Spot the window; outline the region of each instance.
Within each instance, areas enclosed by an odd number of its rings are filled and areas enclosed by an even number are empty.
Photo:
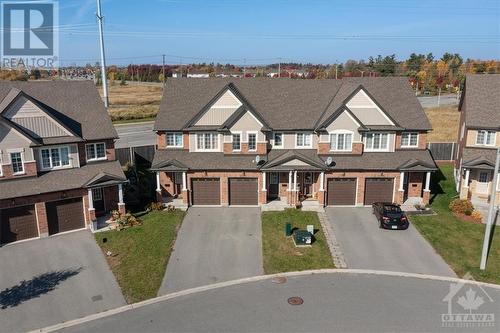
[[[297,133],[296,136],[296,147],[312,147],[312,135],[309,133]]]
[[[103,199],[103,195],[102,190],[101,188],[96,188],[92,189],[92,201],[101,201]]]
[[[12,152],[14,153],[10,153],[11,163],[14,175],[15,174],[20,174],[24,173],[24,167],[23,163],[22,154],[21,152]]]
[[[256,149],[256,141],[257,135],[254,133],[248,133],[248,147],[249,151],[255,151]]]
[[[49,169],[65,167],[70,166],[69,151],[69,147],[59,147],[55,148],[49,148],[41,149],[40,153],[41,155],[41,159],[42,169]]]
[[[333,133],[335,134],[330,134],[330,150],[335,151],[351,151],[352,149],[352,134],[350,133]]]
[[[105,144],[103,143],[91,143],[93,144],[88,144],[86,145],[87,159],[89,161],[106,159]]]
[[[389,137],[389,133],[369,133],[365,135],[365,150],[379,150],[381,151],[388,150]]]
[[[182,148],[183,146],[183,137],[182,133],[167,133],[166,136],[166,141],[167,147],[173,147]]]
[[[218,135],[215,133],[201,133],[197,134],[197,149],[200,150],[217,150],[218,148]]]
[[[277,147],[282,147],[283,145],[283,133],[274,133],[274,146]]]
[[[486,172],[480,172],[478,181],[482,183],[487,183],[488,181],[488,173]]]
[[[404,132],[406,133],[402,133],[401,142],[401,146],[404,147],[418,147],[418,133],[414,132]]]
[[[232,149],[236,151],[242,150],[241,149],[241,135],[239,134],[233,134],[232,137]]]
[[[476,145],[486,145],[491,146],[495,145],[495,142],[496,132],[492,131],[479,130],[477,133],[476,141]]]

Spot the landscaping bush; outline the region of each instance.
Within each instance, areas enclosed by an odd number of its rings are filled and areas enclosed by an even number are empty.
[[[475,210],[477,211],[473,211],[471,215],[472,218],[478,221],[482,221],[482,215],[479,211]]]
[[[163,203],[159,202],[153,202],[149,205],[148,210],[151,211],[160,211],[164,210],[164,208]]]
[[[129,213],[125,213],[127,214],[120,214],[119,218],[117,220],[118,226],[118,230],[121,230],[130,227],[136,226],[141,224],[141,221],[133,215]]]
[[[471,216],[472,215],[472,211],[471,210],[467,210],[463,213],[467,216]]]
[[[474,210],[474,208],[472,204],[469,200],[455,199],[449,203],[449,208],[452,212],[462,214],[466,214],[467,216],[466,212],[469,212],[469,216],[471,215]]]

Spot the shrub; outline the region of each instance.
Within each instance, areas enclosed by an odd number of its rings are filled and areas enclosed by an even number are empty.
[[[478,221],[481,221],[482,219],[482,214],[480,212],[476,210],[477,211],[473,211],[471,215],[471,217]]]
[[[125,214],[121,214],[117,221],[118,225],[118,229],[121,230],[125,228],[134,226],[142,224],[141,223],[141,221],[133,215],[129,213]]]
[[[153,202],[149,205],[148,210],[153,211],[160,211],[164,210],[164,208],[163,203],[159,202]]]
[[[472,211],[471,210],[467,210],[463,213],[467,216],[471,216],[472,215]]]
[[[469,200],[455,199],[454,200],[450,202],[449,207],[450,210],[455,213],[465,214],[466,212],[470,212],[469,216],[474,210],[474,208],[472,204]]]

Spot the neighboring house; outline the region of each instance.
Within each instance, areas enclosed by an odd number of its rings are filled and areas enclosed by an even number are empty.
[[[437,169],[426,144],[427,133],[432,127],[405,78],[392,78],[329,80],[301,80],[250,78],[242,79],[173,80],[167,83],[155,125],[158,149],[155,154],[152,170],[157,172],[158,199],[166,202],[174,198],[182,198],[185,205],[262,205],[277,201],[293,206],[305,201],[319,205],[363,206],[378,201],[402,203],[406,201],[427,203],[429,199],[430,173]]]
[[[460,116],[460,123],[458,137],[458,148],[455,163],[455,176],[457,188],[462,199],[471,199],[475,204],[484,205],[488,203],[493,187],[498,193],[499,189],[498,184],[493,184],[493,172],[496,160],[496,152],[500,145],[500,74],[476,75],[467,75],[459,106]],[[500,204],[500,195],[498,195],[496,204]]]
[[[206,72],[202,71],[190,70],[192,71],[188,71],[187,76],[187,78],[209,78],[210,76],[210,74]]]
[[[117,135],[95,86],[92,81],[0,82],[0,244],[36,237],[43,237],[61,232],[88,227],[100,215],[110,210],[118,209],[124,213],[122,184],[127,180],[115,156],[114,143]]]

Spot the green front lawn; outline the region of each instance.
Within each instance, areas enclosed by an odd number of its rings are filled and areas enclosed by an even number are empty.
[[[431,205],[437,216],[412,216],[411,221],[442,257],[453,269],[459,277],[463,277],[469,271],[475,280],[500,284],[500,228],[493,228],[493,236],[486,271],[481,271],[479,267],[484,236],[485,226],[462,221],[455,217],[448,209],[449,202],[457,195],[453,178],[453,166],[446,165],[441,167],[440,172],[434,173],[432,181],[433,186],[432,193],[433,201]]]
[[[262,212],[262,237],[264,270],[266,274],[270,274],[284,272],[328,268],[335,268],[316,212],[305,212],[293,209],[288,209],[282,212]],[[311,247],[295,247],[293,239],[285,236],[285,224],[288,222],[292,223],[292,227],[305,230],[307,225],[313,225],[317,232],[314,234],[315,240]]]
[[[144,224],[119,231],[108,231],[95,234],[95,239],[105,255],[108,251],[112,251],[113,256],[105,256],[121,288],[127,302],[132,303],[155,297],[161,284],[176,236],[184,216],[184,212],[178,211],[169,212],[161,211],[154,211],[139,217]]]

